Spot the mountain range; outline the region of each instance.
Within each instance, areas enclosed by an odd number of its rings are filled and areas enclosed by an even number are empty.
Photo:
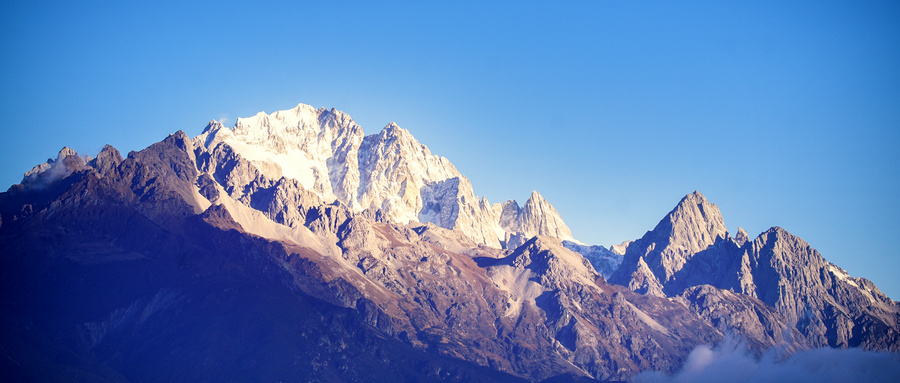
[[[513,200],[493,204],[474,195],[471,183],[445,158],[437,156],[394,122],[370,136],[345,113],[300,104],[292,109],[240,119],[231,129],[213,120],[193,139],[180,130],[143,150],[123,155],[106,145],[94,159],[65,148],[0,195],[0,243],[2,268],[4,376],[31,381],[554,381],[627,380],[644,371],[677,372],[694,348],[736,337],[757,355],[775,350],[785,358],[800,351],[825,347],[900,352],[900,306],[866,279],[852,277],[788,231],[775,226],[753,238],[740,227],[732,237],[718,208],[697,191],[686,196],[650,231],[641,238],[608,247],[578,242],[553,206],[535,190],[523,205]]]

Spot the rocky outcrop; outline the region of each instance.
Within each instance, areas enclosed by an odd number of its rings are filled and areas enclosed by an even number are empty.
[[[759,354],[774,347],[783,355],[811,348],[804,336],[787,320],[772,307],[753,297],[707,285],[699,285],[684,290],[676,299],[720,331],[744,342],[750,349]]]
[[[106,175],[113,172],[123,160],[119,151],[107,143],[95,158],[88,162],[88,165],[97,170],[100,175]]]
[[[597,379],[624,379],[631,375],[626,372],[648,367],[655,370],[672,370],[678,366],[693,345],[716,341],[721,335],[704,322],[697,319],[682,305],[663,299],[644,297],[607,283],[580,254],[567,249],[556,238],[536,236],[505,257],[496,260],[480,259],[493,283],[507,294],[505,318],[520,318],[535,306],[547,320],[542,324],[553,341],[556,353]]]

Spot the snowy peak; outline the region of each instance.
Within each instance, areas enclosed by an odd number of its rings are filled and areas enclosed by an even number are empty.
[[[203,129],[202,134],[205,134],[211,131],[217,130],[225,128],[223,124],[218,121],[214,120],[210,120],[207,124],[205,128]]]
[[[411,141],[416,141],[418,144],[418,141],[414,139],[408,130],[402,128],[395,122],[391,122],[384,127],[380,133],[386,140],[390,140],[403,139]]]
[[[445,181],[453,179],[465,179],[448,160],[442,157],[432,155],[426,146],[420,143],[406,130],[392,123],[377,134],[364,137],[358,149],[359,184],[358,193],[359,205],[363,207],[371,206],[382,209],[390,220],[403,224],[416,220],[423,207],[423,188],[430,185],[442,188]],[[461,188],[467,194],[472,187],[464,180]],[[452,185],[456,189],[460,189],[460,185]],[[476,202],[472,193],[471,202]],[[434,194],[446,195],[442,192]],[[451,187],[452,182],[445,187]]]
[[[301,104],[294,108],[268,114],[261,112],[250,118],[238,118],[233,128],[229,129],[214,121],[210,123],[201,135],[195,139],[195,147],[201,146],[208,152],[212,152],[221,143],[228,145],[233,151],[252,164],[268,178],[274,180],[284,177],[298,180],[304,188],[318,194],[323,200],[332,201],[338,199],[352,206],[358,186],[358,177],[348,176],[349,171],[356,168],[356,151],[362,141],[362,129],[348,116],[337,110],[316,109],[308,105]]]
[[[508,244],[516,245],[535,235],[545,235],[572,241],[571,232],[554,208],[537,192],[533,193],[522,209],[513,201],[502,209],[492,206],[484,199],[475,196],[470,181],[447,159],[433,154],[407,130],[392,121],[376,134],[364,135],[361,127],[343,112],[301,104],[293,108],[268,114],[261,112],[249,118],[239,118],[230,130],[217,121],[211,121],[193,143],[201,158],[210,158],[207,169],[234,169],[235,174],[226,177],[231,184],[226,188],[234,199],[240,199],[250,183],[273,184],[282,177],[297,180],[304,190],[314,193],[326,203],[339,201],[354,212],[371,211],[389,221],[402,225],[412,222],[433,223],[443,228],[457,230],[476,242],[496,247]],[[223,165],[223,161],[247,162],[244,166]]]

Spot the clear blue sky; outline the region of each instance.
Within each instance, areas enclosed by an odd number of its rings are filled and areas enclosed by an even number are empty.
[[[23,173],[67,146],[92,155],[108,142],[124,152],[139,150],[179,129],[195,137],[210,119],[227,119],[290,108],[301,102],[346,111],[371,135],[393,120],[409,130],[435,153],[449,158],[491,202],[525,198],[538,189],[559,210],[577,238],[589,243],[608,245],[642,236],[686,194],[698,189],[719,206],[732,233],[741,225],[754,236],[776,224],[805,239],[828,259],[857,276],[868,277],[893,298],[900,299],[900,252],[896,246],[900,225],[900,11],[899,2],[709,2],[513,2],[430,4],[419,2],[300,2],[236,4],[225,2],[6,2],[0,6],[0,107],[3,115],[0,188],[19,182]]]

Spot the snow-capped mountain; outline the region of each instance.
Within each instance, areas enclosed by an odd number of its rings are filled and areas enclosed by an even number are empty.
[[[0,289],[7,312],[0,320],[1,371],[13,380],[76,381],[270,380],[275,381],[552,381],[629,379],[641,371],[673,372],[692,358],[692,349],[734,336],[758,355],[773,349],[785,354],[817,347],[845,347],[897,351],[900,347],[900,307],[865,279],[851,277],[799,238],[776,226],[753,239],[741,228],[731,238],[718,208],[698,192],[687,195],[643,238],[609,247],[577,243],[556,210],[536,191],[521,206],[515,201],[493,204],[474,196],[471,183],[447,160],[434,155],[395,123],[368,137],[345,113],[300,105],[293,109],[239,120],[232,129],[213,121],[193,140],[181,131],[124,158],[110,145],[92,159],[65,147],[54,159],[35,167],[0,197]]]
[[[492,205],[484,198],[476,197],[471,184],[446,158],[434,155],[405,129],[392,122],[378,133],[364,136],[362,128],[343,112],[300,104],[295,108],[267,114],[262,112],[250,118],[239,118],[231,129],[215,121],[210,122],[201,135],[194,139],[195,146],[209,153],[225,150],[218,145],[227,145],[230,151],[248,161],[268,180],[276,181],[283,177],[296,180],[303,189],[310,191],[327,203],[338,201],[354,212],[377,210],[387,220],[401,224],[412,222],[432,223],[443,228],[458,230],[475,242],[494,247],[513,247],[538,234],[574,241],[569,229],[552,206],[536,191],[521,209],[515,201]],[[246,185],[232,185],[231,195],[238,200],[243,195]]]

